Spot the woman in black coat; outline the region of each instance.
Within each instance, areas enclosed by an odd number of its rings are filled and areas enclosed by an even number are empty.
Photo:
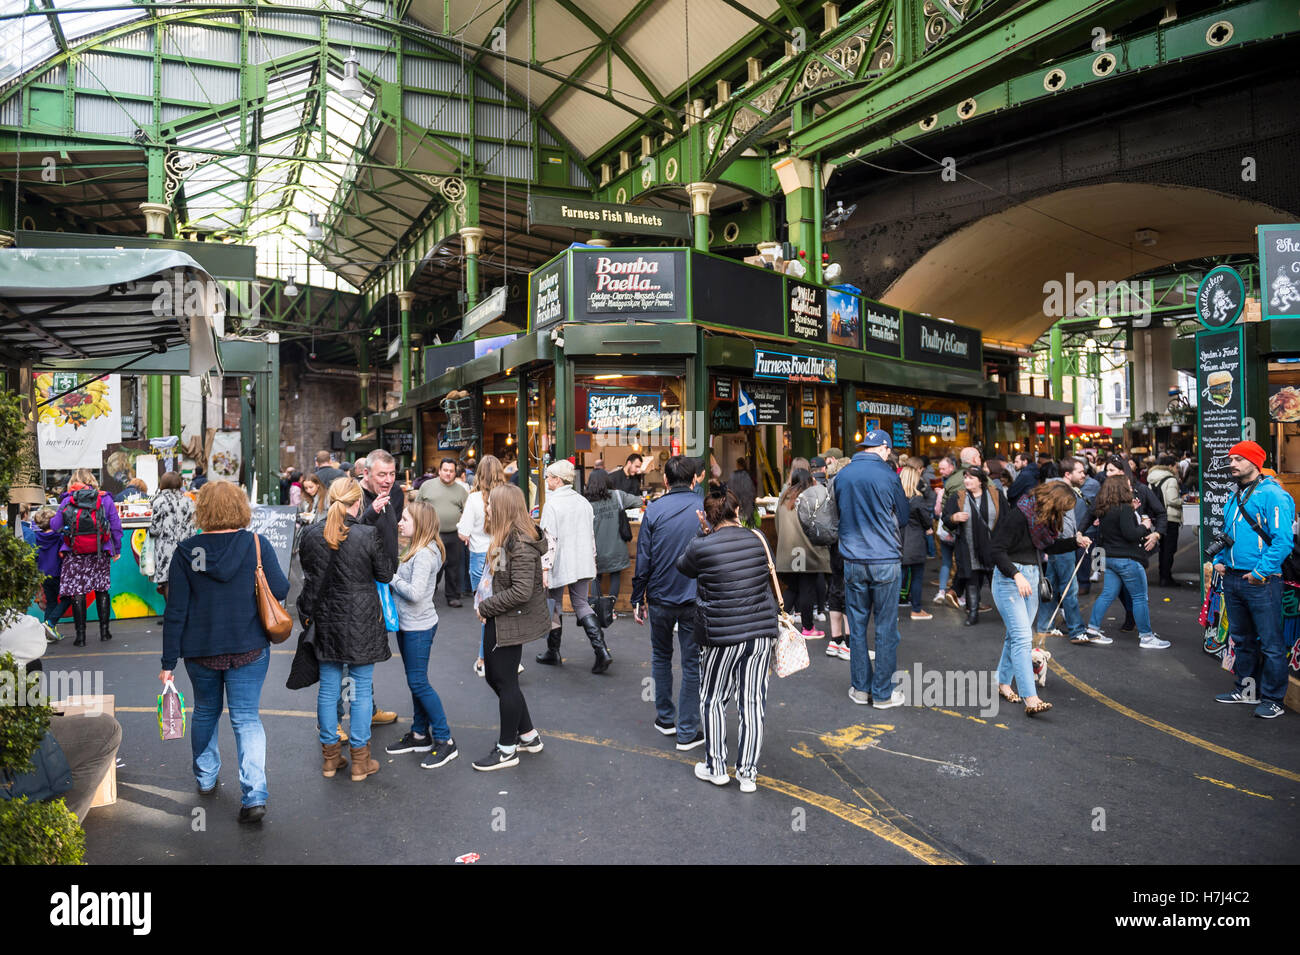
[[[1130,460],[1118,455],[1110,455],[1105,463],[1105,479],[1116,476],[1125,477],[1139,503],[1137,514],[1140,522],[1143,517],[1150,519],[1150,523],[1138,545],[1144,552],[1159,554],[1159,543],[1167,533],[1167,511],[1160,494],[1155,493],[1148,485],[1137,479]],[[1135,631],[1137,624],[1134,618],[1133,596],[1127,585],[1121,585],[1119,596],[1125,611],[1125,619],[1119,629],[1126,632]]]
[[[353,781],[359,781],[378,771],[378,762],[370,758],[373,665],[392,657],[376,582],[388,583],[395,573],[396,559],[382,544],[377,526],[358,523],[362,500],[361,486],[351,478],[338,478],[329,486],[330,504],[327,519],[305,528],[299,550],[305,580],[298,604],[300,614],[314,629],[314,642],[321,669],[317,703],[319,734],[323,757],[322,774],[328,778],[347,765],[340,753],[341,743],[337,728],[338,709],[346,667],[353,695],[350,734]]]
[[[695,766],[696,777],[720,785],[727,784],[725,709],[733,695],[738,695],[739,733],[736,775],[742,792],[756,791],[757,763],[762,741],[768,672],[778,630],[772,557],[760,532],[741,527],[739,515],[740,501],[732,490],[710,492],[703,505],[709,526],[704,536],[693,538],[675,564],[679,572],[698,581],[695,634],[702,649],[700,682],[701,708],[707,759]]]
[[[902,529],[902,548],[901,561],[908,583],[908,596],[911,606],[911,620],[930,620],[933,616],[923,608],[923,590],[925,565],[928,555],[927,539],[933,534],[934,492],[922,479],[920,469],[908,464],[900,468],[900,477],[905,495],[909,503],[909,513],[907,522]]]
[[[990,545],[991,533],[1007,504],[1001,490],[989,482],[988,476],[981,468],[971,467],[964,472],[962,488],[947,497],[943,511],[943,523],[956,537],[954,547],[957,565],[957,577],[967,579],[965,626],[977,625],[980,595],[983,581],[990,576],[995,566]]]

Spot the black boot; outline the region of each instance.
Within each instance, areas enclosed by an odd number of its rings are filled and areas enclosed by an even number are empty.
[[[973,626],[978,624],[979,606],[979,589],[975,586],[968,584],[966,591],[966,604],[967,616],[964,622],[964,626]]]
[[[82,647],[86,645],[87,611],[85,594],[71,597],[71,605],[74,621],[74,629],[75,635],[74,646]]]
[[[560,653],[562,626],[551,629],[547,639],[547,650],[534,657],[539,664],[550,665],[560,665],[562,661]]]
[[[96,592],[96,605],[101,641],[108,641],[113,638],[109,630],[109,624],[111,616],[111,607],[108,592]]]
[[[594,603],[594,607],[600,627],[603,629],[609,628],[614,621],[614,598],[610,596],[598,597]]]
[[[591,671],[597,674],[605,672],[612,662],[612,657],[605,643],[604,636],[597,618],[594,613],[583,618],[579,623],[583,628],[595,653],[595,662]]]

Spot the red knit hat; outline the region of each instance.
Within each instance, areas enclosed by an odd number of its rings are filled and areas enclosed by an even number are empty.
[[[1262,468],[1265,460],[1266,454],[1263,448],[1254,441],[1241,441],[1228,450],[1229,455],[1236,455],[1249,461],[1258,469]]]

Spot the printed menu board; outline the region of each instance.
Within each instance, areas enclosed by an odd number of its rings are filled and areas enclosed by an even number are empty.
[[[1201,496],[1201,552],[1224,528],[1224,506],[1238,487],[1228,465],[1228,450],[1243,439],[1245,428],[1244,412],[1245,403],[1243,364],[1243,336],[1240,326],[1228,330],[1215,332],[1201,331],[1196,337]]]

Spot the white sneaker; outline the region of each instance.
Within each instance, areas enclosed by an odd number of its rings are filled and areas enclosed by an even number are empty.
[[[731,778],[725,773],[718,775],[711,774],[708,770],[706,762],[700,762],[695,764],[694,771],[695,776],[699,779],[710,782],[718,786],[727,785]]]
[[[834,658],[839,656],[840,649],[840,645],[836,640],[831,640],[827,642],[825,654],[830,657]]]
[[[903,690],[900,688],[894,690],[891,696],[888,700],[872,702],[872,706],[877,709],[888,709],[903,705],[905,701],[905,695]]]
[[[823,622],[827,621],[827,614],[821,610],[817,610],[814,614],[814,619]]]
[[[871,695],[867,692],[861,691],[851,686],[848,691],[848,695],[852,702],[861,705],[869,705],[871,702]]]
[[[1106,646],[1110,645],[1114,642],[1112,638],[1105,636],[1101,630],[1095,628],[1089,627],[1086,632],[1090,645]]]
[[[737,775],[737,782],[742,793],[752,793],[756,791],[756,780]]]
[[[937,604],[943,604],[946,599],[946,592],[941,591],[932,599],[932,603]]]
[[[1155,634],[1151,633],[1140,637],[1140,648],[1145,649],[1166,649],[1172,645],[1169,641],[1161,639]]]

